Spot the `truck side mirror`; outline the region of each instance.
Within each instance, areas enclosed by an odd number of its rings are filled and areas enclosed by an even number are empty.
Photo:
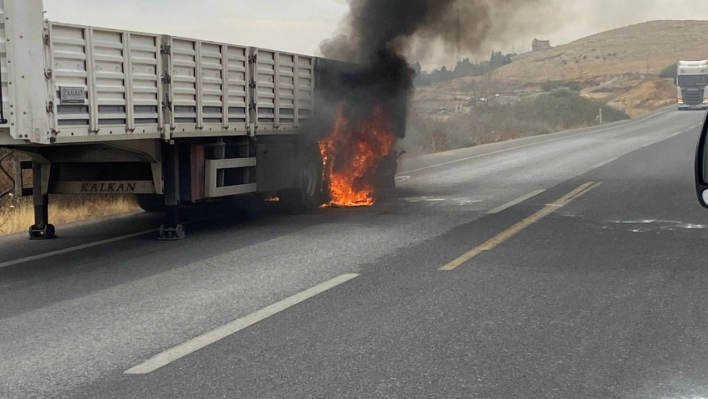
[[[708,112],[703,124],[701,133],[696,152],[695,165],[695,181],[697,194],[699,202],[704,208],[708,209]]]

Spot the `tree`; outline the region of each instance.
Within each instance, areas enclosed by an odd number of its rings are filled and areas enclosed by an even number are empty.
[[[425,86],[454,79],[475,76],[479,76],[483,75],[512,62],[512,54],[503,54],[501,51],[496,51],[491,54],[490,60],[479,63],[472,62],[468,57],[458,62],[453,70],[449,70],[446,66],[429,72],[423,71],[419,61],[411,66],[416,73],[416,77],[414,82],[416,86]]]
[[[459,62],[456,66],[454,72],[456,78],[471,76],[474,76],[476,71],[475,66],[469,59],[470,58],[466,58]]]
[[[677,74],[677,64],[672,64],[661,71],[660,76],[662,78],[672,78],[670,79],[676,78]]]
[[[497,52],[493,51],[490,60],[490,68],[493,70],[508,64],[512,63],[512,56],[509,54],[503,54],[501,51]]]

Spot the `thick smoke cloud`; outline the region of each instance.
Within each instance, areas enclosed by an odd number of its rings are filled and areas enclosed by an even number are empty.
[[[466,52],[473,52],[480,49],[486,42],[497,40],[521,33],[529,33],[537,30],[546,31],[552,23],[551,15],[558,0],[349,0],[350,11],[345,21],[340,35],[321,44],[321,51],[325,57],[357,62],[369,62],[377,53],[384,51],[401,55],[406,53],[414,43],[424,46],[442,43],[450,50],[456,50],[458,45]]]
[[[334,161],[331,174],[348,169],[361,156],[355,150],[377,142],[372,135],[376,130],[386,130],[399,137],[404,137],[407,112],[407,100],[412,90],[414,74],[405,55],[412,47],[442,42],[448,47],[472,50],[478,49],[495,31],[512,29],[517,25],[528,26],[516,19],[516,15],[532,5],[555,0],[348,0],[350,9],[340,35],[321,43],[321,51],[326,58],[345,61],[359,65],[343,74],[338,74],[325,93],[327,104],[345,104],[346,134],[341,134],[327,158]],[[314,118],[333,125],[334,113],[328,111],[323,118]],[[386,126],[371,126],[367,123],[373,120]],[[377,113],[385,115],[384,121],[376,117]]]
[[[467,52],[478,50],[494,36],[503,36],[511,32],[528,31],[529,26],[539,26],[547,20],[542,13],[558,0],[348,0],[350,9],[339,35],[322,43],[321,50],[325,57],[364,65],[365,69],[351,76],[346,86],[347,96],[358,96],[356,100],[348,103],[369,106],[373,103],[381,104],[392,98],[399,104],[401,96],[407,96],[412,88],[413,73],[408,64],[406,54],[415,49],[418,54],[423,47],[444,44],[448,50],[461,50]]]

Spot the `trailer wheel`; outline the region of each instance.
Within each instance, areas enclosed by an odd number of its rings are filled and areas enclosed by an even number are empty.
[[[139,207],[148,213],[160,213],[165,212],[165,203],[164,196],[160,195],[152,194],[143,194],[141,195],[136,195],[136,200]]]
[[[305,154],[299,176],[298,175],[299,188],[291,190],[286,190],[279,193],[282,206],[285,210],[291,213],[303,213],[319,207],[323,202],[323,161],[318,146],[314,145],[309,147]]]
[[[385,194],[393,191],[396,187],[396,176],[398,167],[397,154],[393,153],[382,159],[382,160],[377,170],[375,181],[375,189],[377,194]]]

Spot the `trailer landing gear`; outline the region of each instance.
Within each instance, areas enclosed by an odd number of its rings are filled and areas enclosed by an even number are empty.
[[[30,240],[47,240],[56,238],[56,234],[55,227],[50,224],[46,224],[41,227],[37,225],[30,226],[29,233]]]
[[[179,185],[179,156],[176,144],[163,144],[164,176],[165,223],[160,227],[159,231],[158,240],[163,241],[176,241],[186,238],[185,230],[179,219],[180,192]]]
[[[175,227],[165,227],[164,225],[160,227],[158,239],[160,241],[176,241],[184,239],[186,235],[183,225],[179,224]]]
[[[49,200],[47,195],[42,193],[43,183],[43,169],[41,164],[35,162],[32,164],[33,178],[33,193],[34,213],[35,223],[29,229],[29,236],[30,240],[47,240],[56,238],[56,231],[54,226],[48,223],[48,210]]]
[[[175,241],[183,239],[186,237],[184,226],[179,223],[179,210],[177,206],[169,206],[166,210],[166,216],[165,224],[162,225],[159,230],[158,240],[163,241]]]

